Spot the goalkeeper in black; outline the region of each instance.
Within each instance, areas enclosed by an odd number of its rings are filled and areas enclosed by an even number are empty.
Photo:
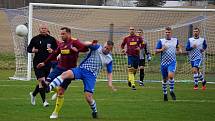
[[[139,85],[142,86],[144,86],[143,79],[144,81],[144,74],[145,76],[144,72],[145,62],[146,60],[149,61],[151,60],[151,56],[148,43],[144,38],[143,35],[143,31],[144,30],[140,29],[137,31],[137,35],[142,37],[143,41],[141,44],[142,48],[140,49],[140,53],[139,57],[140,57],[139,63],[140,77]]]

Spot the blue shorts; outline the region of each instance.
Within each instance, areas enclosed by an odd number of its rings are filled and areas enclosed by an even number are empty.
[[[83,82],[84,88],[84,92],[88,92],[93,93],[94,91],[95,84],[96,82],[96,78],[93,74],[93,73],[85,69],[77,67],[78,68],[73,68],[71,69],[74,75],[75,79],[81,79]]]
[[[51,64],[51,68],[53,69],[57,67],[58,63],[57,61],[52,61]]]
[[[58,76],[62,74],[63,72],[67,71],[67,69],[58,67],[57,65],[51,73],[49,73],[49,74],[46,81],[51,82]]]
[[[202,60],[200,59],[198,59],[194,61],[191,61],[191,66],[194,67],[200,68],[200,66],[202,62]]]
[[[163,79],[167,78],[168,77],[168,73],[171,72],[175,72],[176,68],[176,62],[173,62],[167,65],[161,65],[161,71]]]
[[[135,69],[137,69],[139,64],[139,56],[128,56],[128,66],[129,68],[132,67]]]

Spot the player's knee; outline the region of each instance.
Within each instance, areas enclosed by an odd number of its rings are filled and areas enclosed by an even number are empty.
[[[174,75],[173,74],[169,74],[169,76],[168,76],[171,81],[174,77]]]
[[[61,75],[62,79],[64,79],[73,78],[73,74],[71,70],[69,70],[67,71],[62,73]]]
[[[198,68],[197,67],[193,67],[192,70],[193,73],[197,73],[198,72]]]
[[[85,92],[85,99],[89,102],[91,102],[93,99],[93,94],[89,92]]]
[[[134,72],[134,68],[133,67],[129,67],[128,70],[128,72],[132,72],[133,73]]]

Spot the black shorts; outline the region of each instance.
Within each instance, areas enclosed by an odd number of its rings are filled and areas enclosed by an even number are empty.
[[[140,59],[139,62],[139,66],[145,66],[145,59]]]
[[[35,66],[34,69],[35,75],[37,79],[44,77],[46,78],[49,74],[50,72],[51,66],[49,65],[47,65],[43,67],[39,69],[38,70]]]

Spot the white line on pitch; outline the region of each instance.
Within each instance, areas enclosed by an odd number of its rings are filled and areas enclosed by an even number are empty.
[[[171,102],[184,102],[199,103],[215,103],[215,100],[177,100],[175,101],[168,101]],[[17,97],[7,98],[1,97],[0,100],[30,100],[26,97],[27,98],[15,98]],[[84,99],[79,99],[75,98],[73,99],[69,98],[65,98],[65,101],[81,101],[83,100],[84,102]],[[132,100],[126,100],[126,102],[144,102],[144,100],[136,99]],[[125,102],[125,100],[119,99],[115,99],[111,101],[115,102]],[[149,101],[156,102],[165,102],[161,99],[159,100],[151,100]],[[109,100],[107,99],[97,99],[95,100],[102,101]],[[148,101],[147,99],[146,101]]]

